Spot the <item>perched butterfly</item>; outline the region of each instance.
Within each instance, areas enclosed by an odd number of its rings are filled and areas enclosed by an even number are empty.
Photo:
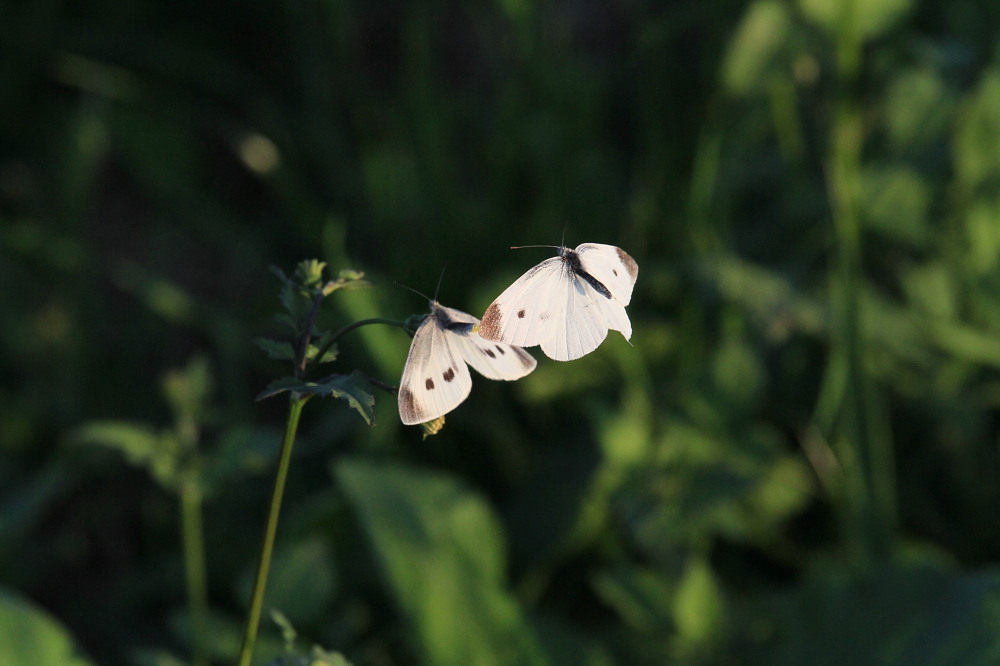
[[[540,345],[543,352],[552,359],[564,361],[580,358],[597,348],[611,330],[619,330],[627,340],[631,337],[631,323],[624,308],[630,301],[638,270],[635,260],[623,250],[612,245],[585,243],[574,249],[558,247],[558,256],[546,260],[530,269],[503,292],[486,310],[478,333],[485,339],[525,347]]]
[[[398,392],[398,407],[402,422],[408,426],[435,419],[451,411],[467,398],[471,390],[472,382],[467,363],[487,378],[498,380],[515,380],[528,374],[536,367],[536,360],[522,348],[499,342],[486,341],[473,331],[480,321],[470,314],[440,305],[437,301],[430,301],[431,312],[416,330],[404,368]]]

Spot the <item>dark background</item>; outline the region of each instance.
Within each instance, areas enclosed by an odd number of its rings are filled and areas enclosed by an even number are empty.
[[[1000,451],[1000,69],[995,58],[1000,11],[996,3],[809,0],[447,3],[55,1],[0,4],[0,650],[14,659],[30,654],[2,644],[24,621],[41,635],[71,637],[93,664],[168,664],[190,660],[180,497],[194,488],[203,495],[210,655],[229,664],[237,649],[287,403],[253,397],[288,367],[265,357],[252,340],[282,335],[273,264],[288,272],[308,257],[365,272],[373,288],[334,294],[322,317],[333,328],[366,317],[407,318],[426,304],[394,281],[431,294],[444,268],[439,300],[477,315],[521,272],[552,253],[511,245],[598,242],[622,246],[638,261],[631,346],[614,332],[594,354],[567,364],[539,357],[539,369],[514,385],[475,378],[473,393],[433,438],[399,424],[393,396],[377,393],[376,426],[369,428],[340,400],[307,403],[293,460],[268,606],[281,609],[302,636],[359,664],[994,663],[1000,658]],[[398,383],[409,340],[400,329],[369,325],[343,338],[336,368]],[[279,630],[265,617],[259,663],[279,654]]]

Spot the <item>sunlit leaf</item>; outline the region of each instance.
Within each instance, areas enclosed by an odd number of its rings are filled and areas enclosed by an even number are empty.
[[[58,621],[46,612],[29,601],[0,590],[0,664],[42,666],[90,666],[92,662],[85,658],[75,646],[72,637]]]
[[[861,39],[869,39],[879,36],[893,27],[908,13],[913,4],[913,0],[798,0],[798,6],[805,17],[832,35],[836,35],[844,30],[853,30]]]
[[[178,480],[178,474],[182,463],[176,438],[168,432],[158,431],[146,424],[123,421],[105,420],[86,423],[73,431],[72,440],[78,443],[103,446],[117,450],[122,453],[129,464],[147,469],[164,487],[174,487]]]
[[[344,460],[335,467],[336,478],[354,508],[379,563],[389,592],[416,633],[418,645],[426,663],[494,665],[547,663],[539,653],[535,639],[505,583],[506,571],[503,538],[498,522],[482,499],[447,476],[393,465],[379,465],[359,460]]]
[[[717,580],[708,562],[700,558],[693,558],[687,565],[678,587],[673,606],[674,621],[685,651],[697,651],[708,647],[717,642],[727,629],[724,600]]]
[[[723,83],[729,91],[741,95],[756,91],[760,92],[781,50],[785,44],[791,24],[788,6],[778,0],[758,0],[748,6],[736,31],[730,42],[723,64],[722,75]]]

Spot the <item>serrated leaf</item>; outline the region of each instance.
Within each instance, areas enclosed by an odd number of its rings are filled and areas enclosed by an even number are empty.
[[[317,259],[307,259],[299,262],[296,267],[295,277],[300,285],[308,287],[314,286],[322,280],[323,272],[327,264]]]
[[[337,280],[329,280],[323,287],[323,291],[324,295],[328,295],[340,289],[363,287],[370,287],[371,283],[363,279],[364,273],[360,271],[355,271],[350,269],[340,270]]]
[[[348,375],[336,374],[317,382],[302,381],[292,377],[286,377],[273,381],[255,399],[260,400],[288,391],[294,391],[303,395],[313,395],[323,397],[333,397],[347,400],[351,407],[357,411],[368,425],[373,425],[374,417],[374,396],[370,389],[371,383],[362,373],[355,371]]]
[[[269,359],[278,360],[294,360],[295,354],[293,345],[287,341],[278,341],[265,338],[257,338],[252,342],[265,352]]]
[[[374,419],[374,396],[370,389],[371,384],[365,376],[357,370],[348,375],[336,375],[319,385],[326,394],[338,398],[346,399],[353,409],[357,411],[369,426],[373,425]],[[319,396],[325,393],[318,393]]]
[[[309,385],[294,377],[290,376],[286,376],[269,383],[265,389],[256,396],[255,400],[259,401],[264,399],[269,398],[284,392],[307,389]]]

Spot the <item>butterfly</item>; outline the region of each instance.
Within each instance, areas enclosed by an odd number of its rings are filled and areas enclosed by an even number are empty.
[[[609,330],[619,330],[627,341],[631,336],[631,323],[624,308],[630,301],[638,270],[636,261],[622,249],[606,244],[584,243],[574,249],[558,246],[558,256],[546,260],[533,267],[507,288],[485,311],[478,332],[485,339],[525,347],[540,345],[543,352],[552,359],[562,361],[578,359],[596,349],[606,337]]]
[[[471,366],[485,377],[497,380],[514,380],[526,376],[536,367],[536,360],[527,352],[519,347],[504,343],[485,340],[473,331],[480,321],[470,314],[440,305],[437,301],[430,301],[431,312],[416,330],[411,344],[398,391],[398,408],[402,422],[407,425],[423,423],[448,413],[464,401],[471,391],[472,381],[467,365]]]

